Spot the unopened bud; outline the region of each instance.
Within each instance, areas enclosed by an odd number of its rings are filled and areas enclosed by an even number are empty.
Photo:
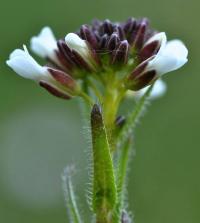
[[[41,87],[45,88],[48,92],[57,97],[68,100],[69,99],[72,97],[68,95],[64,92],[63,92],[55,86],[52,85],[44,81],[40,81],[39,83]]]
[[[145,38],[146,31],[148,26],[148,20],[146,19],[141,19],[143,20],[139,23],[137,31],[135,37],[133,44],[133,46],[137,48],[138,49],[139,49],[143,46]]]
[[[81,37],[85,40],[90,44],[92,48],[97,49],[98,45],[96,37],[93,32],[92,32],[88,26],[84,25],[83,24],[80,30],[80,33]]]
[[[108,50],[112,51],[115,50],[115,49],[117,46],[120,40],[119,39],[118,35],[115,33],[113,33],[110,38],[108,42],[108,47],[107,45]]]
[[[72,90],[72,92],[77,90],[77,86],[76,82],[71,76],[67,74],[62,71],[50,68],[48,68],[49,73],[51,74],[53,78],[63,86],[70,90],[71,92]]]
[[[111,22],[110,23],[110,19],[109,21],[108,19],[104,21],[102,25],[103,31],[103,32],[109,34],[110,36],[113,32],[113,26]]]
[[[125,40],[121,42],[118,47],[114,52],[113,50],[112,59],[112,64],[117,63],[119,63],[126,64],[128,59],[129,49],[129,44],[127,40]]]

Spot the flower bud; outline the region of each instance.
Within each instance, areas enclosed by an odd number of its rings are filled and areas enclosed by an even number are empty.
[[[59,89],[49,83],[48,83],[44,81],[40,81],[39,83],[41,87],[45,88],[49,93],[59,98],[65,99],[67,100],[71,98],[71,97],[64,92],[63,92]]]
[[[109,34],[107,35],[111,35],[113,32],[113,26],[111,22],[110,23],[110,19],[109,21],[108,19],[104,21],[102,25],[103,32]]]
[[[62,71],[50,68],[48,68],[49,73],[51,74],[53,78],[63,86],[65,87],[73,93],[75,93],[76,92],[78,88],[76,82],[71,76],[67,74]]]
[[[137,29],[133,43],[133,46],[137,48],[135,49],[140,49],[143,45],[144,44],[145,36],[148,25],[148,20],[146,19],[142,19],[137,26]]]
[[[130,35],[135,28],[136,26],[136,20],[133,18],[129,18],[124,25],[124,31],[126,35],[126,36]]]
[[[149,61],[145,61],[137,67],[136,68],[131,74],[128,79],[127,83],[128,89],[130,89],[136,91],[141,89],[146,86],[150,84],[158,77],[155,70],[152,70],[148,71],[147,69]]]
[[[114,28],[114,32],[118,34],[118,36],[121,41],[125,40],[126,36],[125,38],[125,33],[123,29],[120,25],[116,25]]]
[[[128,60],[129,46],[129,44],[127,40],[123,40],[125,41],[121,41],[119,45],[116,49],[117,50],[113,51],[112,58],[112,64],[117,63],[126,64]]]
[[[85,40],[83,40],[77,35],[73,33],[70,33],[65,37],[65,41],[68,47],[71,49],[73,57],[75,58],[76,62],[78,62],[79,65],[83,65],[83,67],[88,69],[88,65],[90,68],[90,70],[95,70],[96,62],[91,51],[91,50],[87,44]]]
[[[155,35],[147,41],[139,53],[139,58],[140,62],[142,62],[151,57],[155,55],[163,45],[165,45],[167,40],[166,37],[165,33],[163,32],[161,33],[159,33]]]
[[[101,39],[100,41],[100,45],[99,43],[100,47],[98,47],[102,50],[104,50],[108,44],[109,38],[110,37],[106,34],[104,34]]]
[[[66,66],[69,70],[73,70],[71,69],[73,68],[75,64],[72,58],[72,53],[68,46],[67,45],[64,40],[58,40],[57,44],[58,46],[59,52],[59,56],[60,54],[61,59]]]
[[[89,27],[85,25],[82,25],[80,30],[80,34],[82,38],[83,39],[89,42],[89,43],[93,49],[97,49],[98,45],[97,40],[95,34],[91,31]]]
[[[109,51],[111,51],[115,50],[115,49],[117,46],[120,40],[119,39],[118,35],[115,33],[113,33],[110,38],[108,42],[108,43],[107,47]]]

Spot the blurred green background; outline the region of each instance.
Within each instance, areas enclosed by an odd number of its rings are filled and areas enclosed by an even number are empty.
[[[129,189],[130,210],[134,210],[135,219],[136,223],[200,223],[200,103],[199,99],[200,67],[199,59],[200,53],[200,30],[199,26],[200,16],[199,12],[200,2],[196,0],[170,0],[166,1],[154,0],[145,1],[121,0],[59,0],[55,1],[43,0],[29,1],[25,0],[11,1],[0,0],[1,11],[0,16],[0,134],[0,223],[54,223],[68,222],[65,209],[60,177],[63,168],[68,164],[75,163],[77,171],[75,182],[80,199],[82,213],[86,215],[86,207],[83,194],[87,188],[88,172],[88,154],[86,134],[87,129],[81,127],[81,116],[77,101],[66,102],[53,97],[38,87],[33,83],[19,77],[6,67],[5,62],[9,54],[14,48],[21,47],[24,43],[29,44],[30,37],[38,33],[43,26],[48,25],[52,27],[57,37],[63,36],[68,32],[76,30],[81,24],[90,22],[93,18],[117,20],[124,20],[130,16],[139,17],[144,16],[150,18],[152,26],[161,31],[166,31],[169,39],[178,38],[182,39],[189,49],[189,63],[179,71],[168,74],[164,78],[168,85],[168,90],[165,97],[154,102],[140,124],[136,134],[136,141],[137,155],[130,166]]]

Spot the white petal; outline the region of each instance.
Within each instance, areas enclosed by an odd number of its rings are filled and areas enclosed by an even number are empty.
[[[176,69],[177,69],[184,65],[188,60],[188,50],[182,41],[178,40],[171,40],[173,41],[169,41],[166,46],[164,51],[165,55],[172,55],[175,59],[176,57],[177,62],[176,67],[173,68]]]
[[[10,59],[6,61],[7,65],[13,69],[16,73],[25,78],[26,78],[38,81],[42,78],[48,75],[48,73],[47,68],[41,66],[31,57],[26,48],[25,47],[24,51],[20,49],[13,51],[10,56]]]
[[[86,41],[81,39],[78,35],[73,33],[69,33],[65,38],[65,41],[69,48],[74,50],[80,54],[84,59],[89,56],[89,49],[86,43]]]
[[[176,70],[181,67],[188,61],[187,57],[188,55],[188,51],[184,44],[180,41],[178,40],[175,40],[168,42],[164,48],[158,53],[154,59],[150,61],[147,67],[147,70],[156,70],[158,74],[158,75],[162,75],[171,71]]]
[[[166,93],[167,87],[166,83],[160,79],[158,79],[154,85],[154,86],[150,95],[150,99],[156,99],[161,97]],[[146,87],[136,93],[136,96],[139,97],[143,96],[148,89],[149,87],[150,86]]]
[[[31,40],[31,47],[32,51],[36,53],[39,56],[43,58],[47,58],[47,57],[51,59],[55,62],[57,62],[57,59],[55,51],[58,49],[57,46],[57,42],[55,37],[52,31],[49,27],[44,27],[41,31],[38,36],[33,37]]]
[[[26,54],[25,53],[24,51],[20,49],[17,49],[15,50],[10,54],[9,59],[11,59],[18,56],[22,56]]]

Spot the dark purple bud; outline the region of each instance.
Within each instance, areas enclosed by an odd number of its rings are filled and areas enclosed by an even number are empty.
[[[123,29],[120,25],[116,25],[114,28],[114,33],[115,31],[118,35],[121,41],[124,40],[125,40],[126,36],[125,38],[125,33]]]
[[[115,51],[113,51],[112,58],[112,64],[117,63],[122,63],[126,64],[128,60],[129,48],[129,44],[127,40],[125,40],[121,42]]]
[[[145,38],[146,31],[148,26],[148,20],[146,19],[142,19],[138,25],[136,34],[134,40],[133,45],[138,49],[139,49],[143,46]]]
[[[62,85],[73,91],[76,90],[77,84],[76,86],[76,81],[69,75],[62,71],[50,68],[48,68],[49,73],[51,74],[54,79]]]
[[[134,89],[131,90],[137,91],[149,85],[155,81],[157,77],[157,74],[155,70],[150,70],[152,71],[148,71],[146,72],[141,76],[140,77],[135,79]]]
[[[71,65],[71,67],[75,65],[75,64],[72,59],[72,54],[71,50],[67,45],[64,40],[59,40],[57,43],[57,44],[59,51],[64,58],[66,62],[70,65]]]
[[[109,36],[106,34],[104,34],[101,39],[100,41],[99,48],[100,50],[105,49],[107,45],[109,40]]]
[[[149,61],[144,61],[144,62],[138,65],[133,71],[130,75],[129,78],[129,80],[135,80],[135,78],[140,77],[138,76],[142,75],[145,70],[146,66],[147,68],[148,62]]]
[[[88,41],[92,48],[97,49],[98,44],[97,41],[95,34],[91,31],[89,27],[85,25],[83,25],[80,30],[80,35],[82,38],[83,39],[87,41]]]
[[[151,57],[152,56],[154,56],[158,51],[160,47],[160,45],[159,41],[154,41],[150,43],[143,47],[141,51],[139,53],[139,58],[140,62],[142,62]]]
[[[63,69],[63,67],[67,69],[66,70],[70,72],[71,71],[73,67],[72,66],[66,59],[64,54],[60,51],[56,51],[56,54],[59,61],[62,65],[61,68],[59,65],[55,64],[55,62],[51,60],[50,61],[52,65],[53,63],[54,67],[61,69]]]
[[[45,88],[48,92],[57,97],[68,100],[68,99],[72,98],[71,97],[58,89],[54,86],[53,86],[48,83],[44,81],[40,81],[39,83],[41,87]]]
[[[125,23],[123,28],[125,33],[127,36],[134,31],[134,30],[136,26],[136,20],[133,18],[129,18],[126,23]]]
[[[105,33],[109,35],[111,35],[113,32],[113,26],[111,22],[110,23],[110,19],[109,21],[108,19],[104,21],[102,25],[103,31],[103,33]]]
[[[97,40],[97,42],[100,42],[101,38],[101,36],[100,36],[98,31],[94,31],[94,34]]]
[[[117,46],[120,40],[119,39],[118,35],[115,33],[113,33],[110,37],[110,38],[107,45],[108,50],[113,51]]]
[[[76,64],[78,67],[83,68],[88,71],[92,71],[92,69],[86,61],[74,50],[72,50],[72,56],[73,60]]]
[[[136,68],[131,74],[128,79],[127,85],[128,89],[130,89],[136,91],[141,89],[147,86],[153,82],[157,77],[157,74],[155,70],[146,70],[148,63],[153,57],[151,59],[147,60],[142,63],[137,67]]]

